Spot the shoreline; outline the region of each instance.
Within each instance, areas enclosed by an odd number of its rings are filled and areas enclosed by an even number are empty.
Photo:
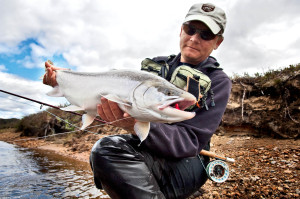
[[[55,140],[40,139],[33,137],[22,137],[20,136],[21,132],[14,132],[14,129],[10,129],[8,130],[4,130],[0,131],[0,141],[7,142],[7,143],[16,145],[22,147],[32,149],[36,149],[50,151],[59,155],[74,159],[82,162],[89,163],[89,159],[90,151],[84,151],[80,152],[72,151],[72,147],[65,146],[62,140],[66,138],[62,138],[61,142],[59,142]]]
[[[282,198],[299,198],[300,194],[300,139],[277,139],[269,137],[262,137],[251,135],[234,133],[236,134],[218,135],[213,135],[211,142],[211,151],[223,156],[233,158],[237,162],[228,165],[230,170],[230,174],[228,180],[223,183],[218,183],[208,180],[204,186],[199,189],[194,195],[187,199],[225,198]],[[15,133],[13,129],[8,130],[0,130],[0,140],[5,142],[12,143],[21,147],[51,151],[54,153],[89,164],[89,159],[90,151],[94,143],[102,137],[113,134],[102,134],[98,135],[90,134],[77,134],[64,136],[63,138],[59,137],[43,139],[35,139],[20,137],[21,132]],[[22,142],[17,140],[24,140]]]

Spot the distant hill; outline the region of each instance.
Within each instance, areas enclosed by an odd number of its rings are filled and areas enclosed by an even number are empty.
[[[14,118],[8,119],[4,119],[0,118],[0,129],[9,128],[13,128],[17,127],[17,126],[20,121],[19,119]]]

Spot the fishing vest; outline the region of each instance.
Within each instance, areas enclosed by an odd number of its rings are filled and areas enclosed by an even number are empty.
[[[151,59],[147,58],[142,61],[141,66],[141,70],[147,71],[151,73],[162,77],[168,80],[173,84],[178,87],[194,95],[197,99],[197,103],[187,108],[186,110],[190,111],[196,107],[200,108],[205,107],[207,111],[209,109],[206,101],[209,91],[211,95],[211,107],[215,106],[214,100],[214,96],[213,92],[211,88],[211,80],[207,75],[200,71],[187,65],[180,65],[174,68],[170,68],[168,64],[175,58],[175,55],[172,55],[168,57],[162,57],[155,61]],[[206,66],[206,68],[221,69],[218,63],[213,66]]]

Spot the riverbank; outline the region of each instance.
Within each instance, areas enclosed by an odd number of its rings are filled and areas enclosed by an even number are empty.
[[[0,198],[41,198],[45,199],[60,198],[68,198],[77,199],[88,198],[92,199],[103,198],[109,199],[106,193],[99,192],[99,191],[94,185],[93,176],[88,163],[78,161],[68,157],[59,155],[48,150],[32,149],[17,146],[0,140]]]
[[[51,151],[57,154],[70,157],[83,162],[89,162],[89,158],[90,150],[94,142],[88,143],[88,141],[101,139],[100,138],[104,136],[98,135],[92,135],[92,140],[90,135],[76,136],[70,135],[64,136],[56,135],[58,136],[39,139],[35,137],[20,136],[22,132],[15,132],[15,129],[6,129],[0,131],[0,140],[23,147],[28,148],[32,148]]]
[[[236,133],[234,134],[218,135],[214,135],[212,139],[211,150],[218,154],[233,158],[237,161],[233,164],[229,164],[230,170],[230,177],[226,182],[220,184],[209,181],[191,198],[284,198],[299,198],[300,192],[300,140],[288,139],[276,139],[268,137],[259,137],[252,135],[240,135]],[[90,150],[95,142],[100,138],[107,135],[103,134],[98,135],[90,134],[79,134],[50,137],[46,139],[33,139],[26,137],[20,137],[20,133],[15,133],[13,129],[0,131],[0,140],[16,144],[25,147],[32,148],[36,148],[53,151],[55,153],[70,157],[84,162],[88,162]]]

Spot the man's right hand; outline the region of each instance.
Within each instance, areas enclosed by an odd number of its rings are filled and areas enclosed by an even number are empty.
[[[115,126],[120,127],[135,135],[134,128],[134,127],[136,120],[129,115],[128,113],[124,113],[119,107],[117,103],[110,101],[103,97],[101,97],[101,104],[98,104],[97,109],[99,116],[104,120],[108,122],[111,122],[111,125]]]

